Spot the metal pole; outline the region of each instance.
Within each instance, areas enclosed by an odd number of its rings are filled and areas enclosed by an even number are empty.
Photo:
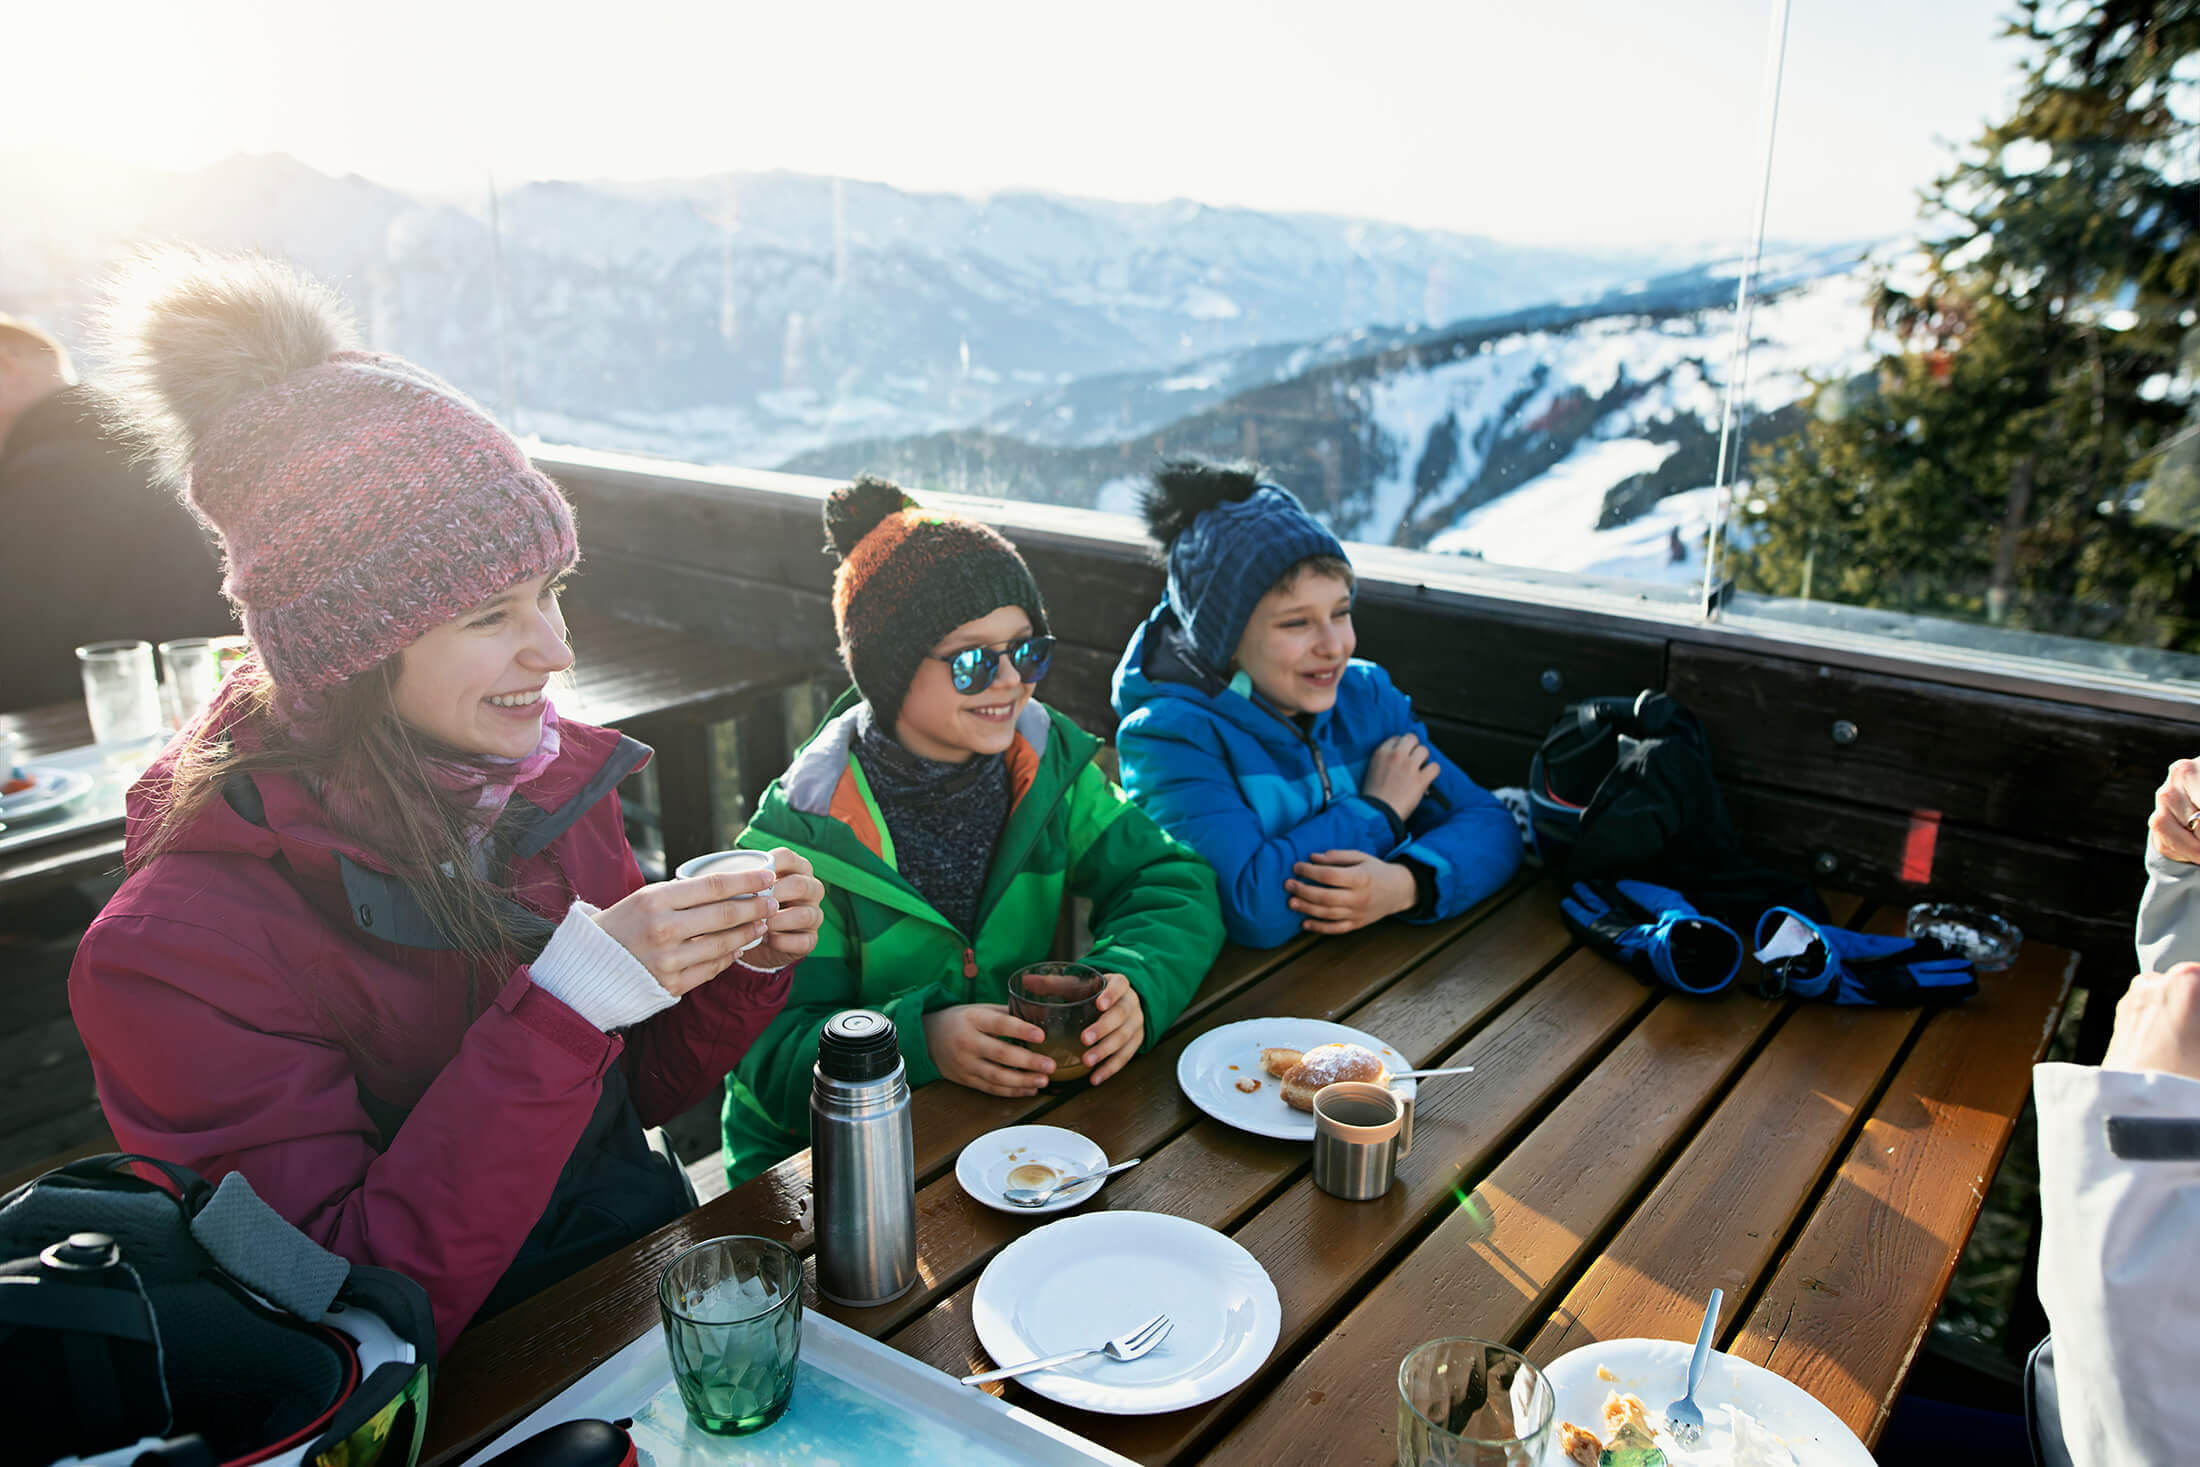
[[[1756,274],[1760,266],[1765,236],[1791,0],[1780,0],[1773,14],[1768,50],[1763,168],[1756,204],[1756,218],[1737,290],[1735,331],[1728,364],[1728,387],[1723,399],[1710,539],[1707,546],[1701,607],[1705,621],[1715,619],[1719,610],[1724,541],[1731,521],[1730,504],[1735,477],[1733,460],[1739,457],[1739,414],[1747,390]]]

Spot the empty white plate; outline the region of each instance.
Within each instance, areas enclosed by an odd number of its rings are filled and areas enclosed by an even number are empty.
[[[1727,1405],[1740,1408],[1792,1455],[1796,1467],[1873,1467],[1873,1457],[1830,1409],[1792,1381],[1756,1365],[1713,1350],[1695,1398],[1706,1422],[1703,1436],[1694,1451],[1680,1451],[1663,1430],[1663,1408],[1683,1395],[1694,1343],[1630,1337],[1585,1345],[1555,1360],[1546,1371],[1556,1398],[1553,1444],[1546,1458],[1548,1467],[1572,1467],[1557,1445],[1556,1421],[1570,1421],[1604,1437],[1602,1407],[1610,1393],[1634,1394],[1644,1402],[1662,1450],[1673,1467],[1709,1467],[1734,1460],[1734,1432]],[[1600,1367],[1614,1378],[1599,1376]]]
[[[1103,1343],[1165,1313],[1173,1320],[1173,1332],[1151,1353],[1127,1363],[1099,1354],[1018,1378],[1030,1389],[1062,1404],[1102,1413],[1140,1415],[1183,1409],[1212,1399],[1247,1381],[1266,1362],[1280,1334],[1281,1312],[1276,1289],[1257,1260],[1243,1246],[1204,1225],[1162,1214],[1126,1210],[1066,1218],[1036,1229],[1002,1250],[985,1269],[973,1297],[976,1336],[998,1367]]]
[[[1274,1046],[1304,1051],[1326,1043],[1354,1043],[1376,1052],[1393,1073],[1414,1068],[1399,1052],[1377,1038],[1342,1024],[1310,1018],[1248,1019],[1219,1027],[1196,1038],[1179,1056],[1177,1079],[1187,1098],[1208,1115],[1227,1124],[1259,1135],[1311,1142],[1314,1134],[1313,1116],[1290,1107],[1282,1097],[1282,1082],[1261,1068],[1261,1052]],[[1407,1100],[1416,1095],[1417,1081],[1399,1079],[1391,1089]],[[1250,1080],[1259,1084],[1249,1091],[1240,1087]]]
[[[1062,1128],[1038,1125],[1001,1128],[973,1140],[958,1156],[955,1173],[960,1184],[975,1200],[1001,1211],[1021,1215],[1040,1215],[1068,1210],[1091,1198],[1107,1181],[1100,1177],[1063,1191],[1052,1201],[1040,1207],[1016,1206],[1003,1196],[1011,1172],[1030,1163],[1049,1167],[1060,1177],[1102,1171],[1109,1163],[1104,1151],[1087,1137]]]

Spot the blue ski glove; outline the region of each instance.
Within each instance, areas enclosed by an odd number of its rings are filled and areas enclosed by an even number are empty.
[[[1825,998],[1842,1005],[1907,1006],[1952,1003],[1976,994],[1978,986],[1973,964],[1938,942],[1898,936],[1878,936],[1825,925],[1784,907],[1773,907],[1760,917],[1755,935],[1757,954],[1764,965],[1767,997],[1786,992],[1802,998]],[[1785,947],[1800,939],[1802,948],[1767,958],[1788,920],[1800,927]]]
[[[1645,983],[1659,983],[1689,994],[1712,994],[1726,987],[1738,972],[1743,954],[1742,942],[1730,927],[1699,913],[1678,891],[1639,881],[1599,879],[1577,882],[1559,904],[1568,927],[1588,945],[1627,966]]]

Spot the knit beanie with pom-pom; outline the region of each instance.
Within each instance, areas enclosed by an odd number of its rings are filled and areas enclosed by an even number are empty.
[[[931,648],[950,631],[1008,605],[1028,613],[1036,635],[1047,634],[1047,618],[1035,580],[1017,551],[996,530],[974,520],[922,508],[895,484],[871,474],[833,491],[823,508],[827,550],[841,560],[834,578],[833,609],[843,662],[882,727],[891,731],[910,684]]]
[[[1166,599],[1200,661],[1217,673],[1231,667],[1239,642],[1258,602],[1292,569],[1307,560],[1349,561],[1341,541],[1286,489],[1264,479],[1250,466],[1179,458],[1157,468],[1141,503],[1151,536],[1164,548],[1167,566]]]
[[[402,358],[359,350],[350,314],[333,291],[268,258],[170,249],[141,257],[113,282],[103,313],[110,395],[123,431],[140,440],[221,540],[224,587],[279,693],[295,707],[396,654],[421,635],[525,580],[567,567],[577,555],[573,517],[567,501],[507,434],[454,388]]]

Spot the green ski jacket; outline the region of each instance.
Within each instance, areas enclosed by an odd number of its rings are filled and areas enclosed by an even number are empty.
[[[1093,946],[1080,960],[1124,974],[1142,1002],[1148,1047],[1187,1005],[1224,942],[1215,873],[1192,849],[1168,836],[1094,763],[1101,741],[1035,700],[1025,706],[1006,757],[1012,801],[983,889],[974,939],[954,927],[899,874],[893,843],[854,754],[857,698],[851,689],[765,794],[739,844],[763,849],[784,844],[805,856],[826,888],[819,944],[796,968],[787,1004],[728,1078],[722,1115],[728,1177],[736,1185],[808,1144],[808,1102],[821,1030],[834,1013],[859,1006],[883,1011],[894,1021],[911,1087],[939,1078],[920,1019],[930,1011],[973,1002],[1005,1002],[1007,980],[1016,968],[1049,957],[1066,900],[1090,899]]]

